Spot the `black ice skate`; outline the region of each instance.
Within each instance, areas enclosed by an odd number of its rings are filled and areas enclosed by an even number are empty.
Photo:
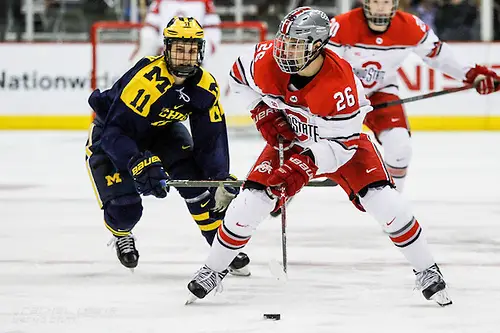
[[[116,249],[116,253],[118,258],[122,265],[133,270],[138,265],[139,253],[135,246],[135,237],[131,234],[119,237],[115,235],[108,245],[113,245]]]
[[[446,284],[438,266],[435,264],[427,269],[421,272],[416,273],[416,289],[421,290],[424,297],[428,300],[433,300],[441,306],[446,306],[452,304],[452,302],[447,292],[446,288]]]
[[[207,295],[214,289],[218,292],[222,291],[222,286],[221,282],[227,274],[229,270],[225,270],[222,272],[218,272],[211,269],[204,265],[195,275],[193,279],[189,283],[187,287],[191,293],[191,294],[187,301],[186,300],[186,305],[192,303],[198,299],[202,299]]]
[[[248,256],[244,253],[240,252],[234,259],[231,263],[228,269],[230,274],[232,275],[239,276],[249,276],[252,274],[251,273],[248,266],[249,266],[250,260]]]

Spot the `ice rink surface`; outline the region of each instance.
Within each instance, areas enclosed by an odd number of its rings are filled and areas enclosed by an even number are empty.
[[[84,162],[85,132],[0,132],[0,139],[0,333],[90,333],[287,332],[336,332],[416,332],[421,333],[500,332],[500,133],[414,133],[414,156],[405,193],[412,202],[416,216],[424,227],[436,258],[448,283],[454,305],[443,308],[425,300],[419,292],[413,291],[414,277],[411,269],[374,220],[354,209],[340,188],[305,188],[288,209],[289,280],[285,285],[275,280],[267,266],[270,260],[281,258],[280,219],[269,219],[263,223],[246,249],[251,258],[252,276],[248,278],[227,277],[224,281],[224,292],[188,306],[183,305],[187,295],[186,285],[206,257],[208,248],[175,189],[163,200],[146,198],[143,218],[134,231],[141,256],[139,266],[133,274],[119,264],[113,249],[106,247],[110,235],[103,225],[102,217],[89,182]],[[261,140],[231,137],[232,172],[243,178],[264,145]],[[281,313],[282,320],[277,322],[262,320],[263,313]]]

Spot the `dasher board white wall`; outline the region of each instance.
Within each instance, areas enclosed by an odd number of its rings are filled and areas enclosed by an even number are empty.
[[[67,44],[47,43],[14,43],[0,45],[0,53],[2,57],[0,64],[0,128],[30,128],[44,128],[44,119],[52,123],[53,128],[85,128],[89,121],[90,108],[86,100],[90,94],[91,46],[87,43],[71,43]],[[496,106],[500,104],[500,93],[481,97],[473,90],[406,104],[406,109],[413,127],[419,129],[500,129],[500,109]],[[253,44],[223,44],[218,52],[211,58],[207,60],[206,68],[212,72],[218,81],[222,92],[222,102],[229,124],[235,126],[246,126],[251,124],[247,109],[231,96],[228,89],[228,73],[235,59],[241,54],[253,51]],[[404,63],[399,73],[401,98],[417,95],[461,85],[461,83],[445,77],[442,73],[430,69],[416,55],[412,55]],[[98,46],[98,87],[105,88],[111,86],[114,81],[132,65],[128,59],[135,45],[124,43],[106,43]],[[500,44],[492,43],[457,43],[451,45],[457,55],[467,62],[483,64],[500,69]]]

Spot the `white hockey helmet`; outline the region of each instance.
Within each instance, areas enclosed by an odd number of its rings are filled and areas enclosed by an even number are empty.
[[[331,35],[330,22],[328,17],[324,12],[307,7],[300,7],[288,13],[281,22],[274,41],[273,55],[275,60],[283,72],[291,74],[297,73],[303,69],[318,56],[323,48],[328,42]],[[319,41],[321,43],[315,48]]]

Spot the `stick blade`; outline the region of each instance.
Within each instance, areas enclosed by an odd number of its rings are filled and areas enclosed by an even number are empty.
[[[286,282],[288,279],[287,273],[285,273],[283,266],[276,260],[271,260],[268,264],[269,269],[272,275],[279,281]]]

